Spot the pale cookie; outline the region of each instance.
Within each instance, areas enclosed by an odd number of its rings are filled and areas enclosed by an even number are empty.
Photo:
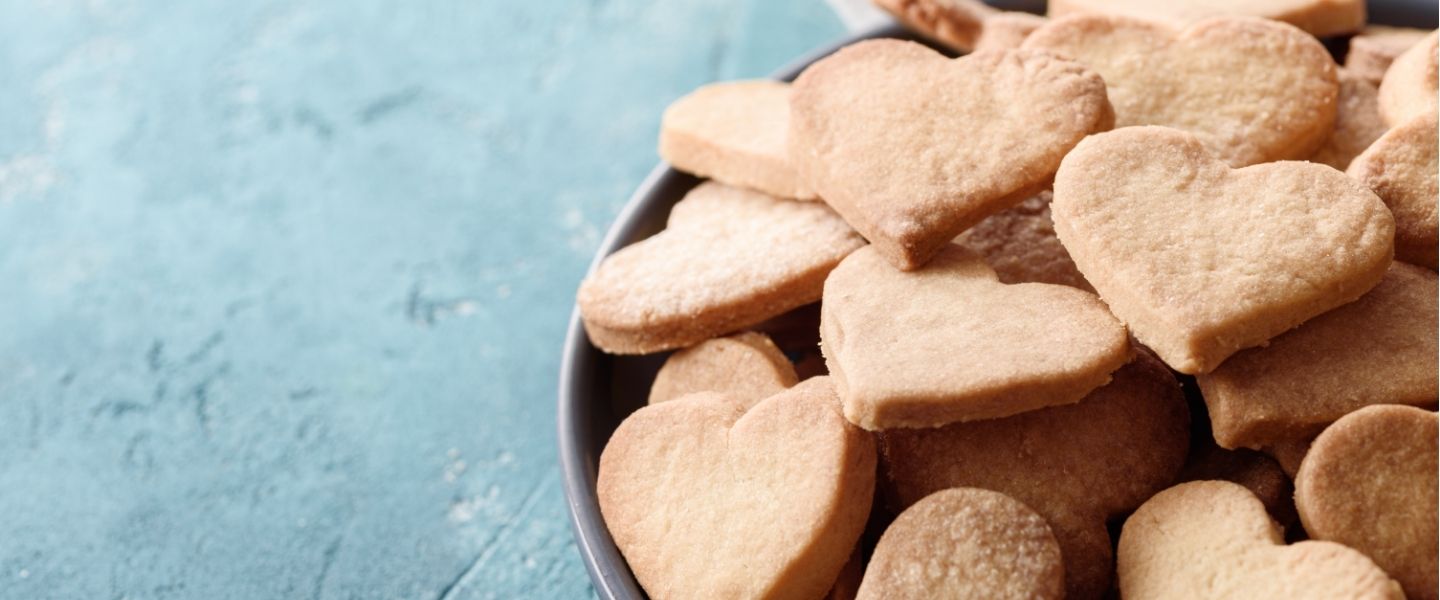
[[[906,272],[894,270],[872,246],[848,256],[825,282],[820,328],[822,352],[850,422],[871,430],[899,427],[933,427],[955,422],[1001,417],[1053,405],[1074,403],[1109,380],[1112,372],[1127,362],[1131,350],[1125,329],[1094,295],[1068,287],[1045,284],[1003,285],[980,257],[952,244],[921,270]]]
[[[675,353],[668,358],[657,374],[650,390],[648,403],[653,404],[679,398],[696,392],[709,391],[723,393],[749,407],[796,384],[798,379],[794,368],[785,356],[765,334],[751,332],[744,332],[727,337],[713,339]]]
[[[1432,110],[1387,132],[1357,158],[1345,172],[1370,187],[1386,203],[1395,219],[1395,259],[1427,267],[1434,271],[1437,267],[1437,246],[1440,242],[1440,220],[1437,215],[1440,187],[1437,183],[1437,172],[1440,168],[1440,162],[1437,158],[1437,115]]]
[[[1225,17],[1202,21],[1182,30],[1160,23],[1124,17],[1078,16],[1053,21],[1027,37],[1023,47],[1072,58],[1096,70],[1105,80],[1117,127],[1154,124],[1191,132],[1216,156],[1236,167],[1278,160],[1310,157],[1330,135],[1335,118],[1338,89],[1334,62],[1323,46],[1310,35],[1282,23],[1247,17]]]
[[[1301,466],[1296,482],[1296,501],[1303,524],[1310,538],[1337,542],[1363,552],[1401,584],[1409,600],[1435,600],[1440,586],[1437,537],[1437,468],[1437,438],[1440,428],[1436,413],[1411,407],[1386,405],[1363,408],[1335,422],[1317,438]]]
[[[799,183],[789,155],[788,144],[790,86],[786,83],[766,80],[753,80],[717,83],[704,86],[671,104],[663,114],[659,145],[660,156],[677,169],[728,184],[757,190],[783,198],[814,199],[815,193]]]
[[[707,392],[641,408],[624,420],[605,446],[599,465],[597,494],[604,521],[635,576],[651,598],[818,598],[830,589],[855,546],[869,516],[875,475],[875,445],[871,435],[847,423],[838,412],[838,401],[827,379],[816,377],[756,405],[747,412],[743,404],[724,395]]]
[[[1434,113],[1437,109],[1437,87],[1440,83],[1440,69],[1437,65],[1437,33],[1433,32],[1397,58],[1386,73],[1379,89],[1380,113],[1391,126],[1398,126],[1426,112]]]
[[[1308,440],[1340,417],[1371,404],[1433,405],[1440,392],[1437,370],[1440,352],[1437,348],[1437,277],[1434,272],[1395,262],[1379,285],[1357,301],[1321,315],[1272,340],[1269,346],[1241,351],[1211,373],[1196,378],[1209,410],[1215,439],[1221,446],[1259,448]]]
[[[1187,406],[1174,376],[1149,354],[1139,353],[1133,362],[1115,373],[1114,380],[1075,405],[1048,408],[1000,419],[957,424],[935,429],[892,430],[881,433],[883,491],[891,507],[901,510],[936,491],[952,487],[976,487],[1002,492],[1029,506],[1048,521],[1064,555],[1067,596],[1073,600],[1102,597],[1109,588],[1113,567],[1107,520],[1123,514],[1173,482],[1186,457],[1189,430]]]
[[[1379,114],[1376,86],[1347,69],[1340,69],[1339,74],[1340,87],[1334,127],[1326,141],[1308,160],[1330,166],[1343,172],[1353,160],[1389,129]]]
[[[1235,351],[1261,344],[1315,316],[1356,299],[1379,282],[1391,260],[1395,222],[1380,199],[1358,182],[1331,168],[1310,163],[1280,162],[1233,169],[1207,152],[1199,140],[1190,134],[1162,127],[1132,127],[1090,137],[1066,157],[1056,177],[1052,212],[1057,234],[1086,279],[1138,339],[1178,371],[1193,374],[1210,372]]]
[[[1367,25],[1363,31],[1350,39],[1348,52],[1345,58],[1345,68],[1377,86],[1383,79],[1384,75],[1395,59],[1419,42],[1428,34],[1431,30],[1375,25]]]
[[[907,27],[958,52],[968,52],[991,49],[1017,49],[1025,36],[1045,22],[1044,17],[1027,13],[1000,11],[978,0],[874,0],[875,5],[887,11]]]
[[[1134,17],[1163,22],[1179,27],[1212,17],[1225,16],[1240,16],[1257,17],[1289,23],[1317,37],[1324,37],[1358,31],[1366,24],[1365,0],[1057,0],[1049,0],[1048,15],[1055,18],[1076,14],[1092,14]]]
[[[907,271],[918,268],[971,225],[1038,192],[1049,180],[1064,154],[1088,133],[1108,129],[1113,118],[1101,77],[1081,65],[1038,52],[1018,50],[982,52],[951,60],[919,44],[892,40],[870,40],[851,45],[811,65],[794,84],[792,95],[791,152],[801,177],[894,265]]]
[[[666,230],[608,256],[580,286],[577,303],[591,342],[604,351],[619,354],[640,354],[685,347],[747,327],[819,299],[825,277],[837,263],[864,241],[825,205],[772,198],[763,194],[707,181],[696,188],[673,208]]]
[[[1060,549],[1046,521],[1027,506],[1001,493],[973,488],[956,488],[933,493],[901,513],[880,538],[867,568],[859,595],[860,600],[921,600],[934,598],[988,600],[994,599],[1039,600],[1064,598],[1064,573]]]
[[[997,272],[1000,281],[1007,284],[1036,282],[1070,286],[1093,293],[1093,289],[1080,273],[1055,234],[1050,211],[1051,192],[1045,191],[1001,212],[994,214],[967,230],[955,239],[954,243],[982,255],[987,263]]]
[[[1355,550],[1332,542],[1308,541],[1286,546],[1280,529],[1267,515],[1261,502],[1243,487],[1224,481],[1200,481],[1180,484],[1149,499],[1125,522],[1118,547],[1118,574],[1120,595],[1127,600],[1176,600],[1230,598],[1290,598],[1355,600],[1404,599],[1400,587],[1369,559]]]

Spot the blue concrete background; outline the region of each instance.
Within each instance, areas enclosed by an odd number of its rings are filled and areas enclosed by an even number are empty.
[[[821,0],[617,0],[508,2],[0,0],[0,598],[573,598],[591,595],[565,516],[553,432],[559,350],[575,287],[606,226],[653,163],[658,116],[667,103],[702,82],[763,74],[842,31]]]

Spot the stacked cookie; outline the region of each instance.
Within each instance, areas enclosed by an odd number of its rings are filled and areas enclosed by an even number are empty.
[[[1340,0],[1280,0],[1239,3],[1078,0],[1052,3],[1050,19],[1004,13],[964,0],[877,0],[913,27],[969,55],[951,59],[916,43],[879,39],[853,44],[810,66],[794,83],[738,82],[709,85],[671,105],[663,120],[659,152],[674,167],[708,178],[674,206],[666,230],[607,257],[581,285],[578,302],[590,340],[607,353],[671,352],[643,406],[611,436],[599,463],[598,494],[605,522],[641,585],[654,598],[1100,598],[1381,597],[1437,597],[1437,240],[1436,37],[1433,32],[1400,53],[1370,49],[1356,36],[1351,56],[1368,71],[1341,69],[1314,36],[1357,31],[1364,25],[1363,3]]]

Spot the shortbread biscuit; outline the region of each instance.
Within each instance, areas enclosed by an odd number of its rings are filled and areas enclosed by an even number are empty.
[[[1291,476],[1287,475],[1276,459],[1263,453],[1247,449],[1230,450],[1221,448],[1208,438],[1192,447],[1185,466],[1178,478],[1179,482],[1213,480],[1229,481],[1243,486],[1260,500],[1272,518],[1283,526],[1293,524],[1297,517],[1292,497],[1293,491]]]
[[[934,598],[987,600],[998,599],[1035,600],[1064,598],[1064,574],[1060,548],[1046,521],[1025,505],[999,492],[973,488],[957,488],[935,492],[909,507],[891,523],[878,543],[870,561],[858,597],[862,600],[921,600]]]
[[[874,0],[875,5],[885,10],[909,28],[958,52],[968,52],[992,49],[1017,49],[1025,36],[1045,22],[1044,17],[1027,13],[1000,11],[978,0]]]
[[[657,374],[651,386],[648,403],[653,404],[675,399],[697,392],[707,391],[723,393],[749,407],[796,384],[798,379],[794,368],[785,356],[766,335],[754,332],[743,332],[728,337],[712,339],[677,352],[668,358]]]
[[[1335,63],[1322,45],[1310,35],[1282,23],[1247,17],[1223,17],[1197,22],[1182,31],[1162,23],[1124,17],[1091,15],[1057,19],[1032,33],[1022,47],[1072,58],[1096,70],[1105,80],[1117,127],[1154,124],[1192,132],[1214,155],[1236,167],[1284,159],[1302,159],[1311,156],[1330,134],[1335,119],[1338,88]]]
[[[869,515],[875,476],[875,445],[871,435],[847,423],[838,412],[838,401],[827,379],[816,377],[745,410],[745,405],[724,395],[706,392],[642,408],[625,419],[612,435],[601,456],[597,484],[598,501],[608,529],[642,587],[653,598],[817,598],[828,591],[850,555]]]
[[[1432,111],[1419,116],[1387,132],[1357,158],[1346,172],[1372,189],[1386,203],[1395,219],[1395,257],[1399,260],[1427,267],[1434,271],[1437,267],[1437,246],[1440,242],[1437,198],[1440,198],[1440,187],[1437,183],[1437,172],[1440,168],[1440,162],[1437,158],[1437,115]]]
[[[1264,447],[1262,451],[1275,459],[1287,476],[1292,480],[1297,476],[1300,465],[1314,438],[1304,438],[1306,439],[1278,441]]]
[[[1068,287],[1044,284],[1003,285],[979,256],[952,244],[922,269],[905,273],[892,268],[872,246],[847,256],[825,282],[820,329],[822,350],[850,422],[871,430],[899,427],[934,427],[954,422],[1001,417],[1048,406],[1074,403],[1109,380],[1112,372],[1127,362],[1131,351],[1126,331],[1095,295]]]
[[[1338,72],[1340,85],[1334,127],[1326,141],[1308,160],[1330,166],[1343,172],[1357,156],[1389,129],[1379,114],[1376,86],[1345,68]]]
[[[1401,263],[1393,264],[1380,284],[1360,299],[1312,319],[1294,330],[1273,339],[1267,347],[1250,349],[1236,354],[1213,372],[1196,378],[1210,413],[1215,438],[1221,446],[1259,448],[1307,440],[1344,415],[1372,404],[1434,405],[1440,390],[1436,369],[1440,354],[1437,348],[1437,277],[1434,272]]]
[[[1367,25],[1363,31],[1350,39],[1348,51],[1345,58],[1345,68],[1373,84],[1378,86],[1383,79],[1385,73],[1396,58],[1422,40],[1431,31],[1422,29],[1376,25]]]
[[[1365,0],[1168,0],[1161,2],[1150,0],[1049,0],[1048,15],[1055,18],[1076,14],[1092,14],[1134,17],[1169,23],[1175,26],[1183,26],[1212,17],[1225,16],[1242,16],[1266,18],[1291,24],[1317,37],[1325,37],[1359,31],[1366,23]]]
[[[788,145],[790,85],[768,79],[717,83],[704,86],[668,106],[662,119],[659,147],[660,156],[677,169],[731,185],[753,189],[783,198],[814,199],[815,193],[799,183],[789,155]]]
[[[1437,537],[1437,468],[1437,438],[1440,434],[1440,425],[1436,413],[1411,407],[1384,405],[1364,408],[1342,418],[1326,429],[1315,441],[1297,476],[1295,497],[1305,529],[1312,538],[1340,543],[1364,553],[1402,585],[1409,600],[1435,600],[1440,586]]]
[[[1152,497],[1125,521],[1118,548],[1119,595],[1127,600],[1241,598],[1293,598],[1346,600],[1369,599],[1404,599],[1400,587],[1368,558],[1354,550],[1332,542],[1308,541],[1286,546],[1280,528],[1267,516],[1264,506],[1245,488],[1226,481],[1200,481],[1180,484]]]
[[[1105,521],[1129,511],[1172,482],[1185,461],[1190,425],[1185,401],[1173,375],[1151,356],[1139,352],[1133,362],[1115,373],[1114,380],[1077,404],[1033,411],[1006,418],[957,424],[940,428],[891,430],[881,433],[883,492],[890,506],[900,510],[936,491],[952,487],[976,487],[1002,492],[1026,504],[1048,521],[1064,555],[1067,597],[1076,600],[1101,597],[1109,589],[1112,570],[1110,538]]]
[[[666,230],[611,255],[580,286],[577,303],[591,342],[604,351],[619,354],[640,354],[685,347],[747,327],[819,299],[825,277],[837,263],[864,241],[825,205],[781,199],[708,181],[698,186],[673,208]]]
[[[1001,212],[994,214],[967,230],[955,239],[954,243],[982,255],[987,263],[997,272],[1000,281],[1007,284],[1024,283],[1045,283],[1070,286],[1093,293],[1093,289],[1080,273],[1055,234],[1050,212],[1051,192],[1045,191]]]
[[[1269,163],[1233,170],[1209,153],[1194,135],[1162,127],[1130,127],[1088,138],[1065,158],[1056,177],[1052,213],[1057,234],[1084,276],[1136,338],[1178,371],[1193,374],[1209,372],[1237,350],[1261,344],[1311,318],[1356,299],[1378,283],[1391,261],[1395,222],[1380,199],[1358,182],[1324,165],[1298,162]]]
[[[1088,133],[1108,129],[1113,118],[1101,77],[1080,65],[1039,52],[1018,50],[981,52],[952,60],[918,44],[893,40],[867,40],[845,48],[811,65],[797,80],[792,91],[791,148],[800,177],[897,267],[908,271],[920,267],[967,227],[1038,192],[1049,180],[1063,155]]]
[[[1440,102],[1437,98],[1437,87],[1440,83],[1440,69],[1437,65],[1437,33],[1433,32],[1396,59],[1387,71],[1379,89],[1380,113],[1391,126],[1399,126],[1422,114],[1436,112]]]

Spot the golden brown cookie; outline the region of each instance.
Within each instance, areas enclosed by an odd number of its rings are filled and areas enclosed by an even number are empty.
[[[640,354],[685,347],[747,327],[819,299],[825,277],[838,262],[864,241],[825,205],[781,199],[708,181],[691,191],[673,208],[666,230],[611,255],[580,286],[577,303],[591,342],[604,351],[619,354]]]
[[[1308,160],[1330,166],[1343,172],[1357,156],[1389,129],[1379,114],[1376,86],[1347,69],[1340,69],[1339,74],[1340,86],[1334,127],[1326,141]]]
[[[1178,371],[1192,374],[1209,372],[1237,350],[1261,344],[1311,318],[1356,299],[1378,283],[1391,261],[1394,221],[1380,199],[1358,182],[1326,166],[1300,162],[1278,162],[1233,169],[1207,152],[1195,136],[1161,127],[1131,127],[1088,138],[1065,158],[1055,180],[1052,214],[1058,236],[1085,277],[1136,338]]]
[[[1095,73],[1075,63],[1038,52],[1018,50],[981,52],[952,60],[916,43],[891,40],[870,40],[851,45],[809,66],[792,88],[791,148],[800,177],[898,268],[912,271],[928,261],[965,228],[1040,191],[1065,153],[1088,133],[1108,129],[1112,119],[1103,81]]]
[[[858,597],[862,600],[920,600],[934,598],[988,600],[1058,600],[1064,597],[1064,572],[1060,549],[1046,521],[1025,505],[1001,493],[977,488],[954,488],[933,493],[916,503],[899,515],[882,536],[869,563]]]
[[[1050,211],[1051,192],[1045,191],[1001,212],[994,214],[967,230],[955,239],[954,243],[982,255],[987,263],[997,272],[1000,281],[1007,284],[1036,282],[1070,286],[1093,293],[1093,289],[1080,273],[1055,234]]]
[[[875,5],[885,10],[909,28],[958,52],[968,52],[990,49],[1017,49],[1027,34],[1045,22],[1044,17],[1027,13],[1000,11],[978,0],[874,0]]]
[[[850,422],[871,430],[899,427],[933,427],[954,422],[1001,417],[1048,406],[1073,403],[1110,380],[1110,374],[1129,360],[1130,346],[1126,332],[1095,295],[1068,287],[1045,284],[1003,285],[979,256],[952,244],[922,269],[906,272],[894,270],[872,246],[859,250],[843,261],[825,282],[820,329],[822,350]]]
[[[1437,158],[1437,117],[1434,111],[1419,116],[1387,132],[1353,161],[1346,172],[1372,189],[1388,206],[1396,222],[1395,243],[1396,259],[1436,270],[1437,266],[1437,246],[1440,242],[1440,220],[1437,216],[1440,187],[1437,183],[1437,172],[1440,168],[1440,162]]]
[[[1398,126],[1422,114],[1435,112],[1440,103],[1437,99],[1437,87],[1440,83],[1440,69],[1437,65],[1437,33],[1433,32],[1398,57],[1387,71],[1379,89],[1380,112],[1389,125]]]
[[[1139,353],[1133,362],[1115,373],[1114,380],[1075,405],[1048,408],[999,419],[956,424],[940,428],[892,430],[881,433],[883,492],[894,509],[903,509],[936,491],[952,487],[975,487],[1002,492],[1026,504],[1048,521],[1064,555],[1067,596],[1073,600],[1100,597],[1108,590],[1112,572],[1111,545],[1105,521],[1129,511],[1174,480],[1187,454],[1189,424],[1186,405],[1174,376],[1149,354]]]
[[[1267,515],[1261,502],[1244,487],[1224,481],[1200,481],[1180,484],[1149,499],[1125,522],[1118,547],[1118,576],[1121,596],[1128,600],[1240,598],[1373,599],[1404,599],[1399,586],[1369,559],[1357,551],[1332,542],[1308,541],[1286,546],[1280,529]]]
[[[1161,2],[1149,0],[1049,0],[1048,5],[1049,16],[1056,18],[1076,14],[1090,14],[1124,16],[1164,22],[1179,27],[1212,17],[1225,16],[1259,17],[1289,23],[1317,37],[1325,37],[1357,31],[1366,24],[1365,0],[1168,0]]]
[[[1264,447],[1262,451],[1275,459],[1287,476],[1293,480],[1298,473],[1300,465],[1314,438],[1305,438],[1300,440],[1292,440],[1278,441]]]
[[[1377,86],[1394,60],[1429,34],[1431,30],[1375,25],[1367,25],[1363,31],[1350,39],[1348,52],[1345,58],[1345,68]]]
[[[1221,446],[1259,448],[1308,440],[1343,415],[1372,404],[1434,405],[1440,388],[1437,378],[1437,301],[1437,274],[1404,263],[1394,263],[1379,285],[1357,301],[1326,313],[1275,339],[1266,347],[1250,349],[1236,354],[1213,372],[1196,378],[1210,413],[1215,438]]]
[[[1072,58],[1096,70],[1105,80],[1117,127],[1154,124],[1192,132],[1214,155],[1236,167],[1284,159],[1299,159],[1311,156],[1329,136],[1335,119],[1337,93],[1336,67],[1326,49],[1311,36],[1286,24],[1246,17],[1222,17],[1198,22],[1183,30],[1161,23],[1125,17],[1088,15],[1055,20],[1031,34],[1022,47]]]
[[[707,392],[642,408],[625,419],[609,440],[601,456],[597,485],[599,504],[608,529],[642,587],[653,598],[819,598],[837,579],[869,517],[875,474],[875,447],[871,435],[847,423],[838,412],[838,401],[827,379],[817,377],[759,403],[747,412],[743,404],[724,395]]]
[[[766,335],[754,332],[744,332],[727,337],[712,339],[674,353],[664,363],[651,386],[648,403],[653,404],[679,398],[697,392],[707,391],[723,393],[749,407],[796,384],[798,379],[794,368],[785,356]]]
[[[799,183],[789,156],[788,143],[790,86],[786,83],[766,80],[752,80],[716,83],[704,86],[671,104],[662,119],[659,147],[660,156],[677,169],[732,185],[753,189],[784,198],[815,199],[815,193]]]
[[[1312,538],[1340,543],[1364,553],[1399,582],[1410,600],[1435,600],[1440,586],[1437,537],[1437,468],[1437,438],[1440,428],[1436,413],[1406,406],[1383,405],[1363,408],[1336,421],[1317,438],[1301,466],[1296,482],[1296,501],[1304,527]]]
[[[823,600],[855,600],[859,589],[866,566],[866,561],[858,544],[842,568],[839,575]]]

